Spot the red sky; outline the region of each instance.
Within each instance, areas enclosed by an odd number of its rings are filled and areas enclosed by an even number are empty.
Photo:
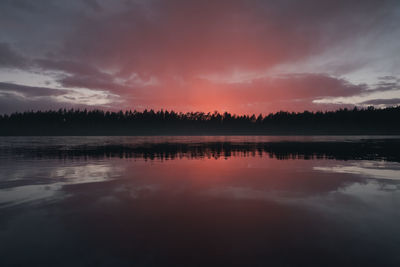
[[[18,0],[0,2],[0,112],[10,112],[18,110],[75,107],[115,109],[174,109],[178,111],[227,111],[237,113],[266,113],[280,110],[301,111],[305,109],[322,110],[355,105],[365,106],[371,104],[382,106],[400,103],[400,60],[398,55],[400,35],[398,24],[400,17],[399,1],[366,1],[272,0],[266,1],[248,0],[185,1],[181,0],[119,1],[84,0],[62,1],[28,1]]]

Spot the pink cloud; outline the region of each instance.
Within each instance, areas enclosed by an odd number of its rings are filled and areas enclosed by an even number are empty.
[[[30,62],[29,70],[40,71],[50,76],[63,88],[82,88],[105,91],[121,96],[126,102],[114,104],[115,108],[171,108],[181,111],[195,110],[208,111],[219,110],[240,113],[263,113],[281,110],[300,111],[306,109],[329,109],[334,106],[314,104],[313,100],[324,98],[350,96],[364,93],[369,86],[354,84],[340,77],[335,77],[317,69],[285,71],[284,67],[282,73],[253,77],[245,82],[217,81],[204,77],[219,76],[237,72],[270,73],[275,67],[292,66],[324,53],[334,47],[346,47],[351,41],[373,32],[387,32],[384,26],[397,21],[393,18],[394,2],[367,0],[360,5],[356,0],[339,1],[295,0],[282,1],[236,0],[196,1],[173,0],[167,1],[156,0],[144,1],[84,1],[47,4],[37,3],[31,5],[34,9],[23,9],[0,4],[9,13],[15,12],[21,18],[27,18],[21,36],[17,37],[18,27],[10,33],[10,40],[32,40],[31,47],[53,47],[46,53],[41,50],[31,54],[29,59],[24,58],[8,45],[0,45],[0,52],[8,56],[3,64],[19,68],[29,68],[23,62]],[[360,62],[350,59],[333,62],[333,73],[344,75],[368,64],[368,60]],[[392,88],[398,85],[388,82],[379,84],[375,89]],[[7,16],[3,16],[2,21],[7,22]]]

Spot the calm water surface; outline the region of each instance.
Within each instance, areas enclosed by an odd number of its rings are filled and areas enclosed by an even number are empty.
[[[289,151],[272,153],[256,144],[291,141],[307,144],[311,142],[343,142],[351,144],[367,137],[341,137],[8,137],[0,138],[0,266],[400,266],[400,164],[396,157],[355,157],[339,154],[318,154]],[[400,137],[374,137],[382,140]]]

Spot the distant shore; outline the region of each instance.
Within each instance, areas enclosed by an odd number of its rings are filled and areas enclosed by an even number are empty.
[[[168,136],[215,135],[396,135],[400,134],[400,107],[394,107],[379,109],[370,107],[363,109],[340,109],[335,111],[315,112],[306,111],[299,113],[281,111],[265,115],[236,115],[225,112],[221,114],[217,112],[211,113],[196,112],[180,113],[162,110],[126,111],[113,112],[98,110],[79,110],[33,111],[0,115],[0,136],[141,136],[146,135],[150,136],[161,135]]]

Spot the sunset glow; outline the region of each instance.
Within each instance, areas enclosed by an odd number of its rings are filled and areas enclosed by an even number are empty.
[[[66,108],[137,109],[172,109],[185,112],[190,111],[246,113],[265,113],[278,111],[329,110],[346,107],[374,105],[378,107],[400,104],[400,63],[398,53],[400,49],[400,6],[398,1],[363,1],[362,6],[356,1],[319,1],[315,0],[295,1],[243,1],[239,0],[197,1],[139,1],[76,0],[72,1],[1,1],[0,9],[0,113],[29,110]]]

